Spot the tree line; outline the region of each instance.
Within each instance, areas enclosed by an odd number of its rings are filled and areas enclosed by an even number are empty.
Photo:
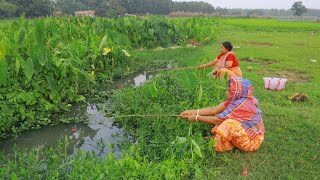
[[[295,3],[290,10],[278,9],[231,9],[216,7],[215,9],[211,4],[203,2],[175,2],[171,0],[31,0],[0,0],[0,18],[8,18],[17,17],[24,15],[27,17],[37,17],[54,15],[58,13],[61,14],[73,15],[75,11],[86,10],[94,10],[97,16],[108,17],[113,17],[126,14],[136,14],[140,15],[149,14],[167,15],[171,12],[181,11],[188,12],[197,12],[210,14],[214,13],[220,15],[243,16],[249,16],[253,15],[260,16],[277,16],[300,15],[304,13],[305,16],[320,16],[320,10],[314,9],[306,9],[301,2],[295,2]]]
[[[22,0],[0,0],[0,17],[4,18],[8,18],[20,16],[23,14],[27,17],[31,17],[48,16],[56,14],[58,12],[62,14],[73,15],[75,11],[88,10],[94,10],[97,16],[108,17],[113,17],[119,15],[123,15],[127,13],[132,14],[154,14],[165,15],[170,13],[173,9],[176,11],[185,11],[204,12],[208,12],[208,9],[214,9],[213,6],[207,3],[199,2],[190,2],[186,3],[174,2],[171,0],[34,0],[30,1]]]

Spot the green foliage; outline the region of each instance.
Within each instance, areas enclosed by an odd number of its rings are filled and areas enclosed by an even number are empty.
[[[162,1],[156,0],[137,0],[133,1],[127,0],[119,0],[119,1],[121,5],[122,6],[128,10],[126,11],[130,14],[160,14],[165,15],[169,13],[172,2],[171,0],[160,0]]]
[[[59,178],[76,179],[80,178],[91,179],[117,179],[121,178],[126,179],[171,179],[184,178],[189,179],[195,176],[199,177],[201,171],[198,167],[195,171],[194,165],[195,161],[186,161],[181,158],[172,157],[158,162],[152,162],[145,159],[137,153],[138,146],[132,145],[129,150],[120,157],[118,157],[112,153],[108,154],[105,158],[101,159],[94,154],[79,151],[74,157],[69,157],[65,155],[64,149],[68,146],[68,142],[66,141],[55,148],[35,148],[27,152],[16,151],[14,156],[7,157],[2,155],[0,157],[1,164],[7,164],[1,167],[0,172],[0,177],[7,179],[18,179],[22,178],[33,179],[55,179]]]
[[[42,16],[51,15],[53,7],[53,2],[50,0],[34,0],[30,2],[31,1],[17,0],[5,0],[9,3],[15,4],[16,10],[14,13],[18,16],[25,14],[28,17],[35,17]]]
[[[31,80],[34,73],[34,64],[32,59],[30,58],[29,57],[26,61],[24,60],[23,60],[20,62],[21,66],[24,71],[24,73],[28,81],[30,81]]]
[[[123,76],[140,67],[134,65],[139,63],[133,52],[135,48],[152,48],[160,46],[170,46],[176,44],[184,44],[187,39],[196,38],[200,41],[205,41],[205,37],[216,37],[216,20],[207,18],[202,18],[206,23],[198,22],[191,18],[181,19],[172,19],[161,17],[148,17],[144,18],[126,17],[116,19],[63,17],[57,18],[52,17],[30,20],[30,21],[22,17],[0,32],[2,38],[0,42],[2,46],[0,52],[0,84],[3,88],[0,93],[9,94],[0,100],[8,111],[3,114],[16,114],[6,119],[7,123],[0,127],[0,137],[12,136],[30,128],[37,128],[42,124],[46,124],[47,120],[55,113],[66,110],[66,104],[82,101],[102,82],[109,82],[115,78]],[[150,85],[148,92],[154,98],[158,98],[158,84]],[[16,95],[22,93],[32,93],[37,99],[26,99]],[[184,26],[195,27],[186,31]],[[18,108],[10,108],[14,105]],[[210,26],[211,30],[206,29]]]
[[[111,97],[113,102],[108,114],[114,113],[115,115],[138,114],[180,114],[183,110],[200,108],[213,106],[221,102],[225,95],[225,89],[214,90],[218,86],[220,82],[205,81],[204,77],[207,72],[196,73],[197,69],[191,72],[184,71],[174,72],[167,72],[153,79],[153,82],[137,88],[131,89],[125,89],[116,93]],[[120,118],[116,120],[128,133],[132,135],[139,146],[138,152],[149,160],[152,161],[164,160],[172,156],[179,158],[189,158],[193,161],[202,161],[198,158],[203,158],[213,152],[207,148],[202,137],[210,134],[210,126],[202,124],[191,124],[186,120],[182,120],[169,117],[163,117],[145,118]],[[199,93],[204,100],[199,101]],[[193,81],[185,81],[190,77]],[[192,82],[190,83],[183,84],[186,82]],[[215,91],[214,96],[211,94]],[[187,76],[189,73],[191,76]]]
[[[120,157],[110,153],[104,159],[84,152],[69,157],[65,155],[64,146],[58,147],[36,148],[30,151],[17,151],[8,156],[0,156],[0,177],[4,179],[16,178],[39,179],[167,179],[243,179],[242,171],[247,169],[248,175],[244,178],[255,179],[297,179],[319,179],[319,146],[317,133],[320,129],[318,104],[320,96],[319,91],[319,51],[309,51],[319,46],[320,38],[318,31],[310,32],[320,27],[315,23],[291,23],[262,19],[223,19],[221,38],[227,39],[240,48],[234,49],[244,76],[252,82],[255,96],[259,99],[259,107],[263,112],[263,118],[266,129],[264,142],[257,152],[243,152],[236,149],[225,153],[216,153],[212,148],[214,142],[211,138],[208,143],[201,138],[210,134],[210,126],[169,117],[116,119],[117,123],[132,135],[129,142],[120,148],[127,149]],[[17,56],[11,55],[20,50],[6,52],[8,62],[10,86],[0,89],[0,123],[1,131],[14,132],[26,129],[34,120],[44,118],[43,111],[34,111],[37,107],[46,107],[50,113],[57,107],[49,98],[43,98],[43,93],[51,93],[47,80],[50,75],[57,81],[57,88],[75,86],[64,78],[73,81],[74,75],[71,71],[81,73],[76,77],[84,76],[83,84],[89,82],[92,62],[95,62],[97,78],[104,77],[110,78],[114,71],[110,65],[112,56],[119,62],[130,61],[129,57],[123,61],[116,59],[118,54],[121,58],[126,57],[122,50],[127,50],[132,57],[139,56],[137,64],[127,66],[143,67],[150,62],[155,66],[173,62],[179,65],[189,67],[207,62],[219,53],[220,41],[213,46],[204,46],[196,48],[165,49],[161,51],[147,50],[132,50],[129,45],[124,45],[115,52],[109,52],[107,56],[102,56],[102,49],[98,47],[106,33],[96,35],[97,30],[80,31],[75,37],[88,37],[84,43],[68,41],[68,35],[62,37],[67,41],[63,41],[55,34],[48,41],[54,52],[51,66],[45,65],[46,71],[34,70],[41,72],[40,78],[30,82],[36,89],[31,90],[24,84],[26,79],[23,71],[15,72]],[[212,106],[225,100],[226,82],[209,79],[206,74],[211,70],[207,69],[202,71],[192,70],[167,71],[143,86],[136,88],[127,88],[107,94],[114,99],[110,114],[119,115],[144,113],[157,114],[177,114],[184,110]],[[289,80],[284,91],[264,90],[262,77],[267,75],[278,76],[288,76]],[[295,92],[308,93],[308,102],[290,102],[286,97]],[[83,100],[83,96],[75,97],[72,90],[66,88],[59,91],[58,96]],[[272,43],[270,47],[253,45],[247,42]],[[62,35],[66,31],[60,31],[53,22],[50,32],[58,31]],[[107,61],[108,69],[103,69],[99,57]],[[67,51],[71,51],[72,57],[81,56],[76,59],[70,58]],[[120,42],[127,42],[126,38],[116,38]],[[252,66],[254,70],[248,71],[245,66]],[[11,117],[15,117],[21,121],[13,121]],[[76,120],[65,119],[64,122],[71,122]],[[317,58],[318,62],[313,62],[309,60]],[[86,67],[88,71],[82,71],[82,67]],[[103,74],[96,69],[105,70]],[[82,59],[89,62],[83,64]],[[60,26],[67,27],[62,22]],[[39,102],[42,106],[35,106]],[[60,67],[63,73],[59,74]],[[110,44],[105,45],[111,49]],[[106,28],[101,24],[101,29]],[[36,41],[32,38],[31,43]]]
[[[172,2],[171,9],[172,12],[176,11],[193,12],[212,13],[214,13],[215,8],[210,4],[205,2],[199,2],[194,1],[190,2]]]
[[[258,32],[275,32],[273,31],[282,32],[286,32],[313,31],[317,31],[319,27],[319,24],[315,23],[297,22],[285,22],[274,19],[263,19],[249,18],[251,19],[245,18],[230,18],[226,19],[221,19],[221,24],[226,26],[226,27],[229,31],[233,29],[244,30],[246,30]]]
[[[14,15],[16,11],[17,7],[15,4],[2,0],[0,4],[0,18],[12,18]]]
[[[6,85],[8,76],[8,67],[7,62],[5,58],[1,58],[0,56],[0,88],[2,84],[3,85]]]

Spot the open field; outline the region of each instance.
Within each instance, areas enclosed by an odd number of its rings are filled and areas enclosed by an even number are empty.
[[[214,152],[207,142],[201,138],[210,134],[211,126],[200,124],[191,124],[187,121],[169,117],[116,119],[116,122],[134,137],[134,142],[130,141],[124,143],[125,152],[123,157],[117,158],[110,154],[103,159],[87,153],[79,153],[74,157],[67,156],[63,148],[67,143],[58,147],[42,149],[38,147],[29,152],[18,151],[8,157],[0,156],[0,177],[9,178],[47,178],[52,177],[61,178],[124,179],[130,178],[137,179],[314,179],[320,179],[319,169],[320,165],[320,123],[318,119],[320,94],[319,90],[320,84],[320,23],[287,22],[265,19],[224,19],[219,18],[212,23],[213,29],[220,29],[211,42],[203,42],[207,34],[203,33],[198,39],[203,44],[195,47],[187,47],[187,40],[180,42],[181,48],[173,49],[167,47],[176,44],[168,43],[165,49],[153,47],[128,47],[131,56],[126,58],[127,62],[121,62],[126,68],[119,67],[119,71],[125,71],[129,67],[131,72],[141,68],[150,69],[155,65],[172,64],[177,67],[193,67],[213,59],[220,51],[220,42],[229,41],[238,47],[234,50],[238,59],[245,78],[251,80],[254,88],[254,95],[259,99],[259,107],[263,112],[263,117],[266,128],[265,139],[259,151],[248,153],[235,150],[222,154]],[[223,101],[225,97],[226,82],[209,79],[206,74],[211,70],[207,69],[201,71],[195,70],[176,70],[160,72],[151,82],[137,88],[126,88],[115,91],[108,96],[112,101],[112,105],[104,109],[106,113],[119,115],[132,114],[178,114],[184,110],[188,109],[213,106]],[[282,91],[272,91],[264,89],[262,78],[271,76],[288,78],[287,87]],[[308,94],[308,99],[303,102],[292,102],[287,97],[294,93]],[[202,22],[213,22],[206,18],[195,18],[198,23],[195,27],[200,29]],[[102,71],[100,77],[116,78],[112,74],[107,76]],[[246,178],[242,174],[242,170],[249,170]],[[253,66],[252,72],[247,70],[247,66]],[[107,66],[102,70],[106,71],[112,66]],[[171,19],[171,23],[182,23]],[[91,86],[98,91],[99,86]],[[87,67],[83,72],[90,72]]]

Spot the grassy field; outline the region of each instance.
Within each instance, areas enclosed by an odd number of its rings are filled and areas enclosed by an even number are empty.
[[[225,40],[229,40],[241,48],[236,50],[237,55],[241,62],[241,66],[245,77],[251,80],[255,89],[255,95],[259,100],[263,114],[264,122],[266,126],[266,134],[264,144],[258,152],[254,153],[246,153],[232,152],[228,155],[232,160],[228,166],[224,167],[226,172],[223,177],[233,178],[235,174],[233,167],[241,167],[241,162],[249,166],[253,178],[266,179],[283,178],[312,179],[320,176],[317,168],[320,164],[320,158],[318,153],[320,150],[320,138],[317,134],[320,130],[320,125],[317,116],[320,111],[317,105],[320,99],[320,94],[317,89],[320,84],[319,78],[320,73],[317,69],[319,68],[320,51],[320,32],[301,31],[305,28],[303,27],[294,29],[295,32],[288,31],[282,32],[268,32],[244,31],[240,30],[231,32],[226,32],[221,38]],[[289,83],[284,91],[276,92],[263,89],[262,76],[288,77]],[[295,92],[305,93],[309,95],[309,101],[301,103],[291,102],[286,97]],[[253,46],[248,42],[267,43],[273,44],[271,46]],[[253,72],[246,71],[246,66],[253,66],[254,70]],[[256,59],[252,62],[244,61],[249,58]],[[315,59],[319,61],[314,63],[309,60]],[[210,49],[206,50],[209,54]]]
[[[31,152],[18,152],[10,158],[0,157],[0,176],[13,178],[18,177],[35,177],[42,178],[55,177],[59,178],[67,177],[72,178],[76,177],[102,179],[107,177],[111,179],[131,178],[138,179],[268,179],[319,179],[320,155],[320,121],[318,121],[320,93],[318,89],[320,85],[320,30],[320,24],[312,23],[303,23],[283,22],[266,19],[221,19],[222,28],[217,40],[213,45],[206,45],[193,48],[185,48],[156,50],[137,50],[131,53],[149,63],[171,62],[180,67],[196,66],[213,58],[220,52],[220,42],[229,41],[236,47],[235,52],[238,58],[245,78],[251,80],[254,88],[254,94],[259,100],[259,106],[263,113],[263,117],[266,128],[265,139],[259,151],[249,153],[233,150],[222,154],[213,152],[208,147],[208,142],[203,141],[201,136],[209,134],[211,126],[191,123],[184,121],[167,118],[141,119],[117,120],[129,132],[134,135],[136,140],[135,144],[129,146],[128,154],[122,158],[116,159],[111,154],[102,160],[91,155],[79,153],[76,157],[67,157],[63,152],[63,147],[41,151],[37,149]],[[114,101],[112,111],[119,114],[150,113],[179,113],[185,109],[214,106],[225,98],[225,83],[209,79],[206,75],[210,70],[201,70],[164,72],[152,82],[138,88],[127,88],[114,93],[112,97]],[[285,77],[289,79],[286,88],[282,91],[271,91],[264,89],[262,77]],[[293,102],[288,100],[288,96],[296,92],[308,94],[307,102]],[[242,174],[242,170],[249,170],[246,178]],[[247,66],[253,66],[253,71],[247,71]],[[318,60],[312,63],[311,59]],[[34,167],[29,169],[30,164]]]
[[[263,112],[263,117],[266,128],[265,140],[260,150],[254,153],[245,153],[237,150],[226,153],[222,155],[224,159],[222,164],[216,157],[208,157],[212,163],[209,163],[206,168],[212,167],[213,170],[219,169],[219,178],[224,179],[231,179],[241,177],[241,169],[246,168],[249,172],[248,178],[257,179],[268,179],[283,178],[304,179],[320,177],[317,167],[320,165],[319,153],[320,149],[320,138],[316,132],[320,132],[320,123],[317,117],[319,110],[317,105],[320,98],[320,94],[318,90],[320,83],[319,79],[320,71],[318,72],[320,55],[320,32],[305,31],[304,27],[294,29],[295,33],[288,29],[281,32],[256,31],[254,26],[252,30],[232,26],[234,28],[228,28],[219,35],[219,41],[231,41],[234,45],[240,47],[235,52],[240,61],[244,76],[252,81],[255,90],[254,95],[259,99],[260,107]],[[151,55],[157,59],[175,59],[183,66],[195,66],[199,64],[200,57],[204,57],[208,60],[216,56],[219,52],[219,44],[212,46],[202,47],[192,50],[188,49],[173,51],[172,50],[162,51],[159,55],[153,52]],[[265,90],[262,77],[287,77],[289,81],[284,91],[273,91]],[[308,94],[309,99],[305,102],[291,102],[287,97],[294,93],[303,93]],[[254,70],[249,72],[245,67],[252,66]],[[319,60],[315,63],[311,62],[311,59]],[[257,25],[260,20],[254,20]],[[264,25],[264,19],[259,22]],[[233,20],[226,19],[232,23]],[[210,180],[210,175],[206,177]]]

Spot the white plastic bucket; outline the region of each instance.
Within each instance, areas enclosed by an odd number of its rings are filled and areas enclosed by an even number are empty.
[[[263,78],[264,82],[264,86],[266,89],[275,90],[283,90],[285,87],[287,80],[288,79],[282,78],[269,77],[265,77]]]

